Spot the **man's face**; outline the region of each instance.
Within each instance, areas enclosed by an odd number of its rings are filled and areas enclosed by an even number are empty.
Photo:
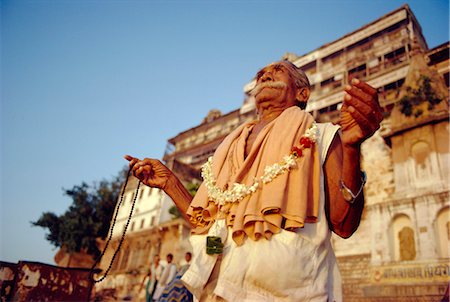
[[[288,70],[282,61],[277,63],[274,63],[267,66],[258,72],[256,78],[257,80],[254,93],[256,102],[256,106],[259,112],[263,110],[280,109],[285,109],[295,105],[297,102],[296,98],[297,92],[297,88],[294,80],[291,76]]]
[[[160,261],[160,257],[159,256],[155,256],[154,259],[154,264],[158,264]]]
[[[191,254],[187,253],[186,252],[185,257],[186,262],[190,262],[192,257]]]

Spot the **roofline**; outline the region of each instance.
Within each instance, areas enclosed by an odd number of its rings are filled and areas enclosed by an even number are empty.
[[[434,47],[434,48],[428,50],[427,54],[430,55],[433,53],[438,51],[439,50],[447,47],[447,49],[450,45],[450,41],[447,41],[443,43]]]
[[[415,16],[410,8],[408,4],[403,4],[402,6],[390,12],[389,12],[382,16],[369,23],[368,23],[353,31],[344,35],[337,39],[331,42],[329,42],[302,55],[297,58],[294,62],[299,60],[304,57],[318,50],[323,49],[348,37],[382,20],[383,19],[388,17],[403,10],[406,10],[409,14],[413,16],[422,36],[423,36],[422,31],[422,29]],[[357,42],[356,40],[355,43]]]
[[[220,119],[225,118],[234,114],[237,112],[239,112],[240,108],[239,108],[232,111],[222,115],[220,117],[209,123],[203,123],[188,129],[189,130],[186,130],[177,134],[177,135],[173,137],[168,139],[168,142],[173,145],[177,138],[181,136],[186,133],[194,131],[208,124],[214,123],[216,121]]]

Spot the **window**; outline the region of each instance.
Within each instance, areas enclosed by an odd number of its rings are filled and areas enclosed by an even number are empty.
[[[347,47],[347,51],[349,52],[357,48],[364,46],[371,41],[372,37],[367,37]]]
[[[316,60],[313,61],[305,65],[300,67],[305,73],[311,75],[316,73],[317,69],[316,68],[316,64],[317,66]]]
[[[401,88],[404,82],[404,79],[401,79],[383,86],[379,90],[380,102],[381,102],[383,106],[385,106],[389,104],[397,102],[400,91],[400,87]]]
[[[145,219],[143,219],[141,220],[140,229],[142,229],[144,227],[145,223]]]
[[[411,154],[414,159],[417,168],[416,171],[416,177],[420,180],[426,180],[432,173],[431,165],[429,162],[428,158],[431,151],[429,144],[427,142],[417,141],[411,148]]]
[[[139,243],[138,244],[138,245],[134,247],[133,246],[133,250],[132,257],[130,257],[130,262],[127,268],[134,269],[140,268],[140,267],[145,265],[145,261],[144,257],[145,251],[145,247],[143,244]]]
[[[384,55],[385,60],[384,64],[386,68],[394,66],[403,62],[407,60],[406,54],[405,47],[402,47]]]
[[[338,122],[340,114],[340,109],[342,105],[342,103],[337,103],[327,107],[321,108],[319,111],[319,115],[317,118],[319,122],[331,122],[333,123]]]
[[[396,216],[393,220],[391,224],[390,233],[390,239],[391,255],[394,261],[408,261],[415,260],[416,256],[416,250],[415,235],[411,220],[408,215],[401,214]]]
[[[338,108],[339,103],[338,103],[327,107],[325,107],[319,110],[319,113],[322,114],[335,111],[339,109]]]
[[[132,204],[134,199],[135,193],[131,193],[133,194],[130,194],[130,204]]]
[[[124,251],[122,257],[122,258],[120,262],[120,270],[123,270],[127,268],[128,264],[130,250],[128,246]]]
[[[366,77],[366,64],[362,64],[362,65],[356,67],[349,70],[348,75],[348,80],[349,82],[354,78],[362,79]]]
[[[400,261],[405,261],[414,260],[416,255],[414,233],[413,229],[407,226],[405,226],[398,232],[399,242]]]
[[[438,214],[435,222],[437,248],[439,258],[450,258],[450,253],[449,249],[450,243],[450,207],[445,207],[447,208],[442,209]]]
[[[367,64],[368,70],[368,74],[371,75],[376,73],[380,71],[381,70],[381,66],[380,61],[381,63],[381,57],[380,57],[373,59],[368,62]]]
[[[450,80],[449,76],[449,72],[448,72],[443,75],[444,77],[445,83],[447,87],[448,89],[450,85],[449,80]]]
[[[323,58],[322,59],[322,63],[325,64],[329,62],[332,62],[333,65],[336,65],[338,61],[341,61],[341,56],[343,52],[343,49],[340,50],[329,55]]]
[[[119,251],[116,256],[113,263],[112,264],[111,271],[117,270],[119,266],[120,259],[122,255],[122,251]]]
[[[430,55],[429,56],[430,62],[427,64],[430,65],[434,65],[447,60],[450,57],[449,48],[446,48],[441,51],[439,51],[435,52]]]
[[[324,93],[340,87],[341,85],[342,87],[342,78],[338,76],[334,76],[330,78],[325,80],[320,83],[322,90],[321,92]]]
[[[140,265],[147,266],[150,261],[149,256],[152,248],[150,240],[149,242],[148,240],[145,244],[142,255],[142,260],[140,261],[139,262]]]

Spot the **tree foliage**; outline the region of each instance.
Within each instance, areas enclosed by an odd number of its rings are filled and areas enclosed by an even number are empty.
[[[31,222],[33,226],[38,226],[48,229],[46,239],[53,245],[57,247],[65,246],[69,253],[79,252],[83,249],[96,258],[100,253],[95,240],[99,237],[103,239],[108,235],[110,223],[120,191],[122,182],[126,176],[126,171],[122,171],[110,181],[104,180],[89,185],[84,182],[80,185],[76,185],[70,189],[63,189],[64,194],[72,199],[72,203],[64,214],[58,216],[51,212],[44,212],[37,221]]]
[[[399,104],[400,110],[404,115],[408,117],[414,115],[416,118],[423,114],[423,110],[418,106],[425,102],[428,102],[427,110],[433,110],[434,106],[440,103],[444,99],[437,95],[432,87],[430,78],[422,75],[419,79],[419,87],[416,89],[408,86],[406,89],[407,90],[407,94],[401,98]]]

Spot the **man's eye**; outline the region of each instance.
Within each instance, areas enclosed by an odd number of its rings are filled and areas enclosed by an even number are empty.
[[[262,71],[261,71],[257,73],[256,76],[256,80],[258,80],[263,76],[264,72]]]

